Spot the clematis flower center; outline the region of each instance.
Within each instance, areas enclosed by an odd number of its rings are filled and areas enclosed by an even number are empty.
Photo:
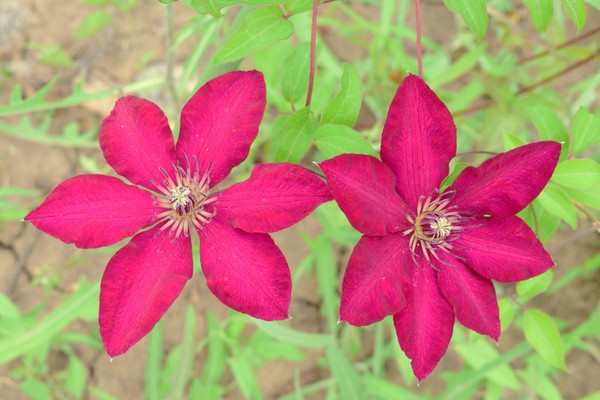
[[[177,240],[182,233],[188,238],[191,225],[201,230],[204,225],[208,224],[216,213],[216,209],[207,206],[217,200],[217,196],[209,196],[210,183],[208,170],[201,175],[196,160],[193,171],[190,161],[186,159],[188,165],[186,169],[174,164],[175,180],[161,167],[161,171],[165,178],[161,185],[156,185],[161,194],[154,196],[156,205],[167,210],[158,214],[155,218],[160,219],[159,223],[163,223],[160,232],[169,229],[169,233]]]
[[[418,202],[415,216],[407,215],[407,219],[412,226],[403,232],[404,235],[410,235],[410,239],[409,243],[411,252],[415,258],[421,252],[429,263],[432,257],[439,260],[437,251],[451,252],[454,248],[451,242],[459,238],[458,233],[465,229],[464,222],[472,218],[471,217],[457,211],[454,206],[449,205],[455,192],[446,192],[438,194],[437,189],[434,193],[427,197],[422,196]],[[420,247],[421,251],[417,251]]]

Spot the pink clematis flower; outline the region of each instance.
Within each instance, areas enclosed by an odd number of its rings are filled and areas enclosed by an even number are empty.
[[[284,256],[267,233],[281,230],[301,220],[320,204],[332,198],[324,182],[302,167],[290,164],[266,164],[256,166],[248,180],[234,185],[223,191],[216,188],[232,169],[246,158],[263,116],[266,101],[265,84],[261,73],[234,71],[216,78],[204,85],[182,109],[179,138],[176,146],[166,117],[159,107],[149,101],[132,96],[122,97],[100,127],[99,140],[106,161],[133,186],[113,177],[101,175],[81,175],[67,180],[54,189],[41,205],[24,218],[39,229],[67,243],[73,243],[82,249],[111,245],[129,236],[136,235],[111,258],[102,277],[99,314],[100,332],[109,356],[122,354],[149,332],[178,296],[193,272],[190,231],[195,229],[199,235],[201,266],[209,288],[220,301],[234,309],[265,320],[287,319],[291,293],[290,271]]]
[[[456,155],[456,129],[448,109],[420,78],[411,75],[404,80],[392,101],[382,135],[381,160],[370,156],[345,154],[320,163],[334,197],[352,225],[363,234],[350,257],[342,285],[340,319],[357,326],[368,325],[392,314],[400,346],[411,360],[415,376],[420,382],[432,371],[446,351],[451,339],[455,317],[466,327],[497,340],[500,333],[498,305],[492,280],[514,283],[543,273],[555,264],[529,227],[515,215],[537,196],[549,180],[557,163],[561,148],[557,142],[540,142],[524,146],[491,158],[479,166],[466,168],[447,189],[440,190],[440,185],[449,172],[449,161]]]

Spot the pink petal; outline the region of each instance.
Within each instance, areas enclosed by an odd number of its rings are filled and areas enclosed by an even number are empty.
[[[387,119],[382,133],[381,156],[382,161],[389,166],[396,176],[396,188],[402,199],[414,210],[421,195],[427,196],[432,193],[449,173],[448,163],[456,155],[456,129],[450,112],[431,89],[418,76],[408,75],[398,89],[389,109]]]
[[[296,223],[305,217],[323,202],[331,200],[332,196],[326,184],[319,178],[299,165],[287,164],[262,164],[255,167],[249,179],[243,182],[232,186],[224,191],[215,206],[220,218],[235,227],[248,232],[274,232],[288,227]]]
[[[200,253],[201,265],[209,288],[218,299],[226,305],[240,312],[265,320],[280,320],[288,318],[288,310],[291,298],[291,276],[286,260],[269,235],[260,233],[249,233],[233,228],[217,218],[198,232],[200,236]]]
[[[502,282],[514,282],[524,280],[543,273],[555,265],[551,258],[537,238],[533,231],[521,220],[515,216],[503,218],[481,218],[472,222],[481,226],[465,229],[453,244],[464,263],[486,278]]]
[[[448,190],[456,190],[456,195],[452,203],[462,211],[472,211],[482,215],[488,214],[496,216],[505,216],[514,215],[535,199],[548,182],[553,173],[561,151],[561,145],[556,142],[546,141],[526,145],[498,155],[485,161],[477,168],[469,167],[462,171]]]
[[[481,276],[469,268],[465,266],[455,258],[440,250],[438,254],[442,262],[437,263],[438,272],[437,277],[438,285],[445,299],[453,306],[457,319],[466,327],[482,334],[490,336],[493,340],[497,341],[500,334],[500,328],[499,311],[494,286],[490,280]]]
[[[175,242],[171,236],[163,233],[157,236],[158,227],[137,235],[124,247],[115,254],[108,263],[101,282],[99,323],[101,336],[108,354],[112,357],[122,354],[152,330],[155,325],[179,295],[193,271],[191,251],[191,242],[189,238],[181,237]]]
[[[403,285],[409,284],[409,271],[412,264],[412,257],[409,250],[408,237],[398,233],[382,236],[363,236],[354,249],[345,272],[342,288],[340,315],[340,319],[356,326],[368,325],[381,320],[387,316],[400,312],[406,303],[403,291]]]
[[[398,195],[394,188],[396,181],[394,176],[387,166],[377,159],[371,156],[350,154],[343,154],[318,164],[326,176],[329,187],[336,201],[354,228],[366,235],[383,235],[401,230],[409,224],[406,218],[409,209]]]
[[[454,313],[451,306],[443,297],[437,285],[435,273],[430,266],[419,266],[413,265],[411,273],[413,283],[405,288],[406,306],[402,311],[394,316],[394,323],[400,346],[405,353],[412,361],[412,369],[418,381],[422,381],[431,373],[447,350],[452,335],[454,320]]]
[[[212,187],[222,181],[230,171],[247,157],[251,145],[257,135],[266,104],[266,89],[262,74],[257,71],[233,71],[213,79],[207,83],[195,93],[182,110],[180,134],[177,145],[178,156],[183,163],[186,156],[191,160],[196,157],[201,173],[210,169],[210,180]]]
[[[69,179],[58,185],[48,196],[40,206],[27,215],[24,219],[30,222],[37,228],[67,243],[72,243],[81,248],[94,248],[110,245],[134,234],[141,229],[148,226],[153,222],[153,218],[158,209],[153,203],[153,199],[151,194],[134,186],[127,185],[117,178],[101,175],[81,175]]]
[[[173,137],[166,117],[160,108],[150,101],[132,96],[127,96],[118,100],[110,115],[103,120],[99,134],[99,141],[106,160],[116,172],[123,176],[133,183],[153,189],[163,181],[164,177],[160,170],[172,171],[172,164],[175,160],[175,151]]]

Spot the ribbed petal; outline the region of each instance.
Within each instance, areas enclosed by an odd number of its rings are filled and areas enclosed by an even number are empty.
[[[381,160],[388,165],[397,177],[396,189],[400,195],[411,208],[415,210],[420,196],[426,196],[432,193],[449,173],[448,163],[456,155],[456,129],[450,113],[446,107],[431,89],[418,76],[408,75],[401,84],[390,106],[382,135]]]
[[[110,245],[134,234],[141,229],[150,225],[155,214],[159,210],[154,206],[152,195],[148,192],[131,185],[127,185],[117,178],[101,175],[81,175],[69,179],[58,185],[48,196],[40,206],[27,215],[24,219],[30,222],[37,228],[67,243],[72,243],[81,248],[95,248]]]
[[[291,298],[291,276],[286,260],[269,235],[260,233],[248,233],[231,227],[215,218],[210,224],[198,232],[200,236],[200,256],[202,269],[207,281],[208,287],[217,298],[226,305],[240,312],[265,320],[280,320],[288,318],[288,310]]]
[[[499,312],[494,285],[489,279],[483,277],[464,265],[455,258],[442,251],[437,253],[442,262],[437,262],[437,282],[443,296],[453,307],[457,318],[462,325],[479,333],[490,336],[493,340],[497,341],[500,334],[500,327]]]
[[[340,319],[356,326],[368,325],[381,320],[387,316],[400,312],[407,302],[403,293],[403,285],[409,284],[409,272],[413,261],[409,250],[408,237],[398,233],[377,237],[363,236],[357,244],[350,258],[345,273],[342,288],[340,314]]]
[[[498,155],[485,161],[477,168],[470,167],[462,171],[448,190],[456,190],[456,195],[452,203],[462,211],[472,211],[482,215],[488,214],[500,217],[514,215],[535,199],[550,179],[556,166],[561,150],[561,145],[556,142],[546,141],[526,145]]]
[[[215,206],[220,217],[223,221],[227,221],[234,227],[249,232],[274,232],[288,227],[296,223],[305,217],[319,205],[324,202],[333,199],[326,184],[319,178],[304,168],[293,164],[262,164],[256,166],[248,180],[232,186],[224,191]]]
[[[171,236],[163,233],[157,236],[158,228],[154,228],[136,236],[112,257],[107,266],[101,282],[99,323],[102,339],[107,352],[112,357],[125,353],[133,345],[148,334],[179,295],[187,281],[192,275],[193,270],[190,238],[181,237],[175,242]]]
[[[164,177],[159,168],[161,168],[170,173],[173,169],[172,165],[175,161],[175,151],[173,137],[166,116],[160,108],[150,101],[132,96],[127,96],[118,100],[109,116],[103,120],[99,134],[99,141],[107,163],[112,166],[115,171],[133,183],[141,185],[151,189],[155,189],[154,183],[159,184],[163,181]]]
[[[231,170],[247,157],[250,147],[257,135],[266,104],[266,89],[262,74],[257,71],[233,71],[211,80],[196,92],[182,110],[180,133],[177,145],[177,151],[182,162],[188,157],[191,161],[196,158],[201,174],[210,169],[210,182],[213,187],[223,180]]]
[[[403,310],[394,316],[394,324],[401,348],[412,361],[412,369],[418,381],[422,381],[431,373],[447,350],[452,335],[454,320],[454,313],[451,306],[443,297],[438,287],[434,270],[429,266],[413,266],[411,273],[412,277],[412,286],[405,287],[405,292],[407,304]]]
[[[459,255],[464,259],[464,263],[486,278],[502,282],[514,282],[524,280],[540,274],[551,268],[554,264],[550,256],[531,229],[521,220],[516,215],[504,218],[481,218],[473,222],[482,226],[465,229],[453,244]]]
[[[366,235],[383,235],[399,231],[408,226],[406,216],[410,211],[394,189],[396,181],[394,176],[388,167],[379,160],[371,156],[350,154],[344,154],[320,163],[319,166],[326,176],[329,187],[336,201],[354,228]]]

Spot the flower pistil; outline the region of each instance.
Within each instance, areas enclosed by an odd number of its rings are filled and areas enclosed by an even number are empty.
[[[471,218],[463,213],[456,211],[455,207],[449,205],[454,195],[453,191],[444,192],[439,195],[437,190],[428,197],[421,196],[418,202],[415,216],[407,215],[407,219],[412,226],[403,232],[404,235],[411,235],[409,243],[411,252],[415,259],[417,255],[417,249],[421,248],[426,261],[431,262],[431,256],[440,261],[436,251],[441,250],[449,253],[455,247],[450,243],[458,238],[458,232],[465,230],[464,222]]]
[[[198,229],[202,229],[205,224],[209,223],[216,212],[214,208],[210,211],[204,207],[217,200],[217,196],[209,196],[210,180],[208,171],[200,175],[197,160],[193,172],[190,163],[186,158],[188,165],[186,169],[174,164],[175,180],[162,168],[161,171],[165,178],[162,185],[156,185],[162,194],[154,196],[156,205],[167,210],[155,216],[165,224],[159,230],[163,231],[170,228],[169,234],[174,236],[176,240],[183,233],[185,237],[189,237],[190,222]]]

